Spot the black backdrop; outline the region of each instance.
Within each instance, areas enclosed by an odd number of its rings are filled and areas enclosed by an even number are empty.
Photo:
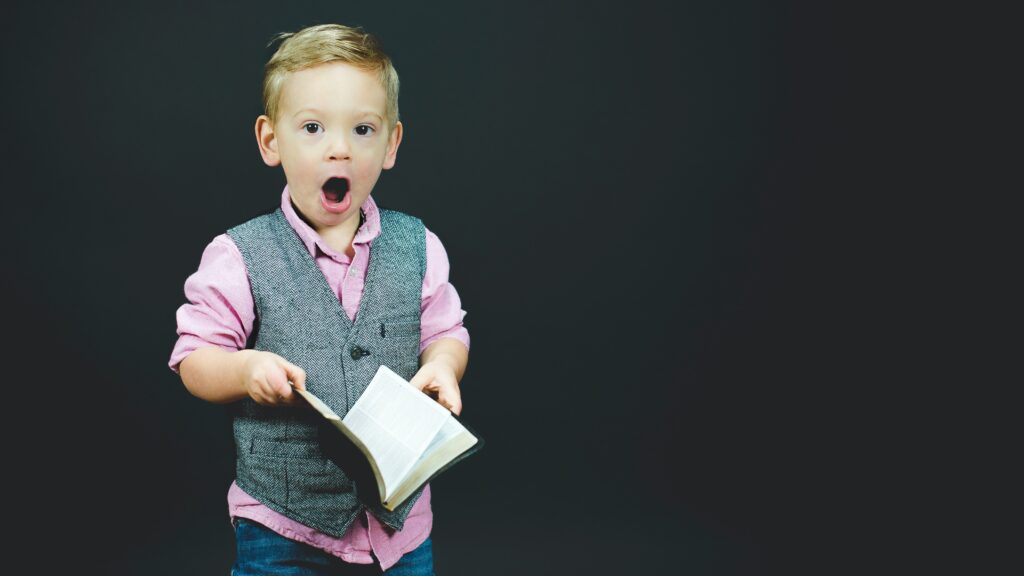
[[[462,384],[465,419],[488,439],[488,447],[434,483],[436,566],[439,574],[689,574],[834,573],[865,559],[859,538],[883,522],[871,517],[874,475],[847,459],[857,439],[840,424],[854,421],[867,352],[860,348],[874,329],[876,290],[855,273],[873,225],[859,219],[867,176],[859,154],[884,138],[869,131],[878,92],[861,85],[873,46],[843,9],[742,2],[652,3],[554,2],[374,3],[361,2],[84,4],[59,8],[24,2],[9,7],[3,43],[5,237],[8,367],[9,474],[16,482],[4,505],[18,524],[22,551],[46,573],[90,566],[95,573],[226,574],[234,554],[224,495],[232,477],[232,446],[224,410],[191,397],[167,366],[184,279],[197,267],[203,247],[226,228],[276,204],[284,174],[261,163],[252,134],[271,34],[331,20],[364,27],[381,38],[402,76],[401,111],[406,130],[395,170],[383,174],[373,195],[380,203],[418,215],[445,242],[473,341],[470,365]]]

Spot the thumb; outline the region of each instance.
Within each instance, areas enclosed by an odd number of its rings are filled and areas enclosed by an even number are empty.
[[[287,368],[282,362],[278,362],[268,365],[266,371],[266,381],[273,395],[283,398],[287,398],[291,393],[291,388],[288,384],[289,377]]]
[[[417,372],[409,382],[413,386],[417,389],[422,391],[424,387],[430,382],[431,376],[421,369]]]
[[[285,370],[288,379],[296,389],[305,390],[305,385],[306,373],[302,368],[286,360],[282,360],[282,364]]]

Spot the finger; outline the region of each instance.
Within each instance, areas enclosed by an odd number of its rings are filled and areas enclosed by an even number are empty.
[[[457,416],[461,414],[462,407],[461,402],[449,399],[441,402],[444,407]]]
[[[292,396],[292,389],[288,382],[288,378],[286,370],[283,365],[278,364],[269,366],[266,377],[268,386],[267,392],[273,402],[278,403],[282,400],[290,400]]]
[[[251,399],[258,404],[267,406],[270,402],[270,386],[266,380],[265,374],[262,371],[252,376],[251,380],[247,382],[246,386]]]
[[[268,373],[264,380],[260,391],[266,404],[271,406],[276,405],[281,403],[283,398],[281,386],[281,382],[283,375],[272,376]]]
[[[305,390],[305,383],[306,375],[305,370],[298,366],[287,361],[283,361],[287,376],[288,379],[295,388]]]
[[[275,405],[276,395],[266,382],[260,382],[257,388],[254,389],[251,395],[254,401],[261,405],[268,406]]]
[[[462,407],[461,397],[457,388],[451,387],[444,387],[439,390],[438,402],[447,408],[456,415],[460,414]]]

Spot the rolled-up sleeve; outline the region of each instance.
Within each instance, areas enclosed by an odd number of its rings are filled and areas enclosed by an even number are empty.
[[[421,338],[420,353],[436,340],[447,337],[457,339],[469,349],[470,344],[469,333],[462,323],[467,311],[462,309],[460,298],[455,288],[449,281],[450,266],[446,251],[438,237],[428,229],[426,235],[426,267],[423,284],[421,307]]]
[[[180,362],[192,352],[200,347],[215,346],[231,351],[243,349],[252,330],[255,317],[254,303],[244,261],[237,247],[228,235],[222,234],[213,239],[204,250],[198,270],[186,279],[184,290],[188,302],[179,307],[176,313],[178,339],[172,351],[168,366],[178,374]]]

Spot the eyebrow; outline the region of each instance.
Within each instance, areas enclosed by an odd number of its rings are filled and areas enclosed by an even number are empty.
[[[383,118],[378,113],[368,110],[366,110],[361,112],[357,112],[356,116],[363,116],[370,115],[375,116],[383,122]],[[294,118],[305,112],[312,112],[318,114],[323,114],[320,110],[313,108],[306,108],[301,110],[300,110],[293,115],[293,119]]]

